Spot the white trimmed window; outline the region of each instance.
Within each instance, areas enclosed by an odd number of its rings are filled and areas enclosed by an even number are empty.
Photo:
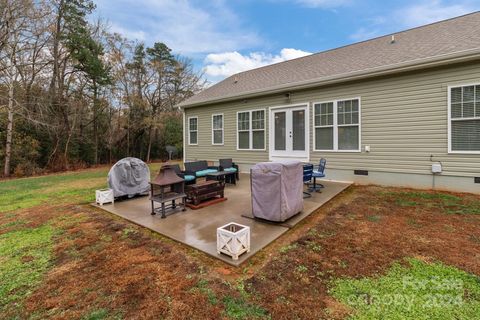
[[[314,103],[314,151],[360,151],[360,99],[350,99],[348,100],[337,100],[319,103]]]
[[[242,150],[265,150],[265,110],[250,110],[252,111],[237,112],[237,149]]]
[[[189,145],[197,145],[198,143],[198,117],[189,117],[188,120],[188,139]]]
[[[223,114],[216,114],[212,115],[212,144],[217,145],[223,145],[224,141],[224,137]]]
[[[449,108],[450,121],[449,146],[450,152],[476,153],[480,153],[480,84],[472,85],[450,87],[449,97],[450,95]]]

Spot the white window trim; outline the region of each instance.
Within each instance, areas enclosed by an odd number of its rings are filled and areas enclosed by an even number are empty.
[[[211,136],[212,142],[211,140],[212,145],[224,145],[224,114],[222,113],[218,113],[216,114],[212,114],[211,123]],[[222,128],[221,128],[222,135],[222,139],[221,143],[215,143],[214,140],[214,131],[216,130],[220,130],[220,129],[214,129],[214,120],[213,120],[215,116],[221,116],[222,118]]]
[[[349,97],[345,98],[342,98],[330,100],[316,102],[312,102],[312,124],[313,148],[313,152],[321,152],[344,153],[358,153],[362,151],[361,137],[362,135],[362,123],[361,119],[362,111],[361,104],[362,106],[361,97]],[[359,115],[358,128],[359,126],[358,144],[359,148],[356,150],[338,150],[338,127],[342,127],[355,126],[353,125],[338,125],[337,121],[338,117],[338,110],[337,106],[339,101],[345,101],[348,100],[359,100]],[[321,104],[324,103],[333,103],[333,126],[315,126],[315,104]],[[316,131],[315,133],[317,127],[333,127],[333,149],[329,150],[316,149]]]
[[[266,138],[267,134],[266,121],[267,114],[266,112],[266,108],[261,108],[259,109],[254,109],[248,110],[238,111],[237,110],[235,122],[236,120],[236,133],[237,139],[236,150],[239,151],[266,151]],[[244,148],[239,148],[239,137],[238,118],[238,114],[241,113],[249,113],[249,147],[248,149]],[[252,118],[252,112],[256,112],[254,111],[263,111],[264,113],[264,120],[263,118],[264,125],[264,129],[253,129],[252,124],[253,119]],[[263,131],[264,133],[264,148],[262,149],[253,149],[253,132],[256,131]],[[247,130],[242,130],[242,132],[247,132]]]
[[[451,116],[451,89],[453,88],[480,85],[480,83],[468,83],[464,84],[460,84],[450,85],[448,87],[447,100],[448,98],[448,121],[448,153],[451,154],[480,154],[480,151],[456,151],[452,150],[452,121],[459,121],[476,120],[480,120],[480,117],[473,117],[457,119],[453,120]]]
[[[198,116],[190,116],[192,117],[188,117],[187,122],[188,120],[188,145],[198,145],[199,135],[199,129],[198,131],[199,125]],[[190,126],[190,119],[196,119],[197,121],[197,131],[196,129],[197,135],[197,143],[191,143],[190,134],[191,133]]]

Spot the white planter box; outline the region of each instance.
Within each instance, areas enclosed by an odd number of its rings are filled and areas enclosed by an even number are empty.
[[[223,253],[230,256],[235,260],[238,260],[238,257],[245,252],[250,252],[250,227],[234,223],[233,222],[228,224],[221,227],[217,228],[217,250],[218,254]]]
[[[102,205],[106,203],[114,203],[114,193],[112,189],[103,189],[99,190],[96,190],[96,203]]]

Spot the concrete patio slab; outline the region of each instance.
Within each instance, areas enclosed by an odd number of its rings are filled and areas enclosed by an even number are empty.
[[[238,266],[287,231],[293,226],[348,187],[349,183],[322,181],[325,186],[321,193],[312,193],[312,197],[304,199],[304,210],[281,225],[262,222],[241,215],[251,216],[250,183],[248,174],[242,174],[236,186],[227,185],[225,189],[225,195],[229,200],[197,210],[188,209],[184,212],[179,211],[162,220],[159,215],[152,216],[148,197],[143,197],[122,201],[97,207],[124,218],[134,223],[202,251],[231,265]],[[231,222],[235,222],[251,227],[251,251],[240,256],[238,260],[234,261],[230,257],[216,252],[216,228]]]

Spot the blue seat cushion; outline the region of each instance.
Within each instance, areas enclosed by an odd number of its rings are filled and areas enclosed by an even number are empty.
[[[199,177],[203,177],[209,174],[210,173],[214,173],[218,171],[215,169],[204,169],[206,170],[201,170],[196,172],[196,176]]]
[[[231,168],[224,168],[224,171],[229,172],[237,172],[237,169],[233,167],[229,167]]]
[[[313,177],[325,177],[325,174],[323,173],[318,172],[320,171],[315,170],[313,172]]]
[[[191,181],[195,180],[196,177],[192,175],[185,175],[184,178],[185,181]]]

